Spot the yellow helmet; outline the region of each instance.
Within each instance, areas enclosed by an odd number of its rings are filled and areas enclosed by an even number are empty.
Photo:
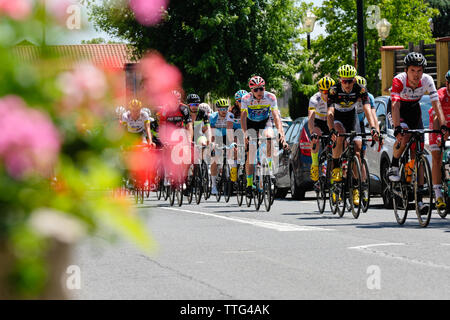
[[[353,78],[356,76],[357,72],[356,68],[350,65],[342,65],[338,70],[339,77],[344,78]]]
[[[229,107],[229,104],[227,99],[222,99],[224,98],[220,99],[219,99],[215,101],[215,104],[216,108],[222,108]]]
[[[326,76],[320,79],[317,84],[319,89],[322,90],[329,90],[330,87],[334,85],[335,85],[335,81],[331,78]]]
[[[129,109],[137,109],[142,108],[142,103],[137,99],[132,99],[129,103]]]
[[[363,86],[367,86],[367,81],[364,77],[358,76],[355,77],[357,83]]]

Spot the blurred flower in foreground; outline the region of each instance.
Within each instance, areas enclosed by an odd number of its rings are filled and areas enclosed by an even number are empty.
[[[172,91],[181,88],[182,75],[176,67],[167,63],[159,53],[154,52],[149,54],[141,60],[140,71],[142,75],[144,88],[144,95],[153,106],[168,105],[173,106],[178,106],[178,102],[176,98],[172,93]]]
[[[39,234],[48,238],[53,238],[65,243],[74,243],[86,234],[86,228],[81,224],[79,220],[65,213],[53,209],[41,208],[32,213],[29,223],[32,229]]]
[[[64,25],[66,24],[66,21],[68,17],[68,8],[72,5],[80,5],[80,3],[75,1],[67,0],[45,0],[46,7],[47,11],[48,12],[54,17],[59,24]]]
[[[65,95],[64,106],[68,109],[72,109],[80,105],[87,100],[99,100],[104,96],[107,90],[107,85],[104,73],[94,65],[89,63],[81,63],[72,71],[63,73],[59,79],[59,85],[62,91]]]
[[[162,15],[168,4],[168,0],[130,0],[129,3],[131,8],[135,14],[137,21],[143,25],[148,26],[156,24],[161,20]]]
[[[23,178],[26,174],[34,172],[43,174],[49,172],[56,161],[60,146],[60,138],[57,130],[51,121],[46,115],[39,111],[34,109],[28,108],[20,98],[15,96],[8,96],[0,100],[0,128],[2,128],[2,133],[0,136],[0,157],[3,161],[7,171],[11,176],[17,179]]]
[[[0,0],[0,15],[4,14],[10,17],[15,20],[25,20],[31,13],[32,9],[32,5],[31,0]]]

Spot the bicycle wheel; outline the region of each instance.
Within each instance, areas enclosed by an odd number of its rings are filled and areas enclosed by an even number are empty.
[[[239,165],[238,168],[238,179],[236,183],[236,197],[239,208],[242,204],[244,195],[246,183],[245,178],[245,172],[242,172],[243,168],[244,167]]]
[[[272,192],[272,183],[270,175],[264,175],[263,177],[264,181],[263,186],[263,198],[266,211],[269,212],[271,208],[272,203],[272,199],[271,201],[273,195]]]
[[[223,167],[219,169],[218,172],[216,183],[217,190],[216,197],[216,201],[219,202],[220,202],[222,194],[223,182],[223,171],[222,173]]]
[[[364,157],[361,161],[361,166],[362,190],[362,194],[360,195],[362,203],[362,210],[364,213],[368,211],[369,206],[370,202],[370,174],[367,162],[365,158]]]
[[[232,184],[230,176],[230,168],[228,164],[224,164],[223,167],[223,193],[225,202],[228,203],[230,199],[232,192]]]
[[[188,204],[192,204],[194,194],[195,190],[195,167],[197,166],[191,165],[191,168],[189,168],[188,175],[186,182],[187,198],[187,200]]]
[[[261,172],[262,171],[260,165],[256,165],[255,170],[255,181],[254,181],[256,188],[254,188],[254,193],[253,198],[256,211],[259,211],[262,202],[263,188],[263,178]]]
[[[204,160],[202,163],[202,171],[201,169],[202,177],[202,183],[204,198],[206,200],[208,200],[211,194],[211,182],[208,166]]]
[[[176,189],[175,185],[171,185],[169,189],[169,202],[170,206],[173,206],[175,202],[175,199]]]
[[[183,184],[182,182],[178,184],[176,188],[176,193],[177,203],[179,207],[181,207],[183,203],[183,193],[184,191]]]
[[[362,192],[361,168],[358,157],[354,156],[352,160],[349,163],[347,174],[347,182],[349,193],[349,200],[352,214],[355,219],[358,219],[362,206],[362,200],[361,202]],[[354,199],[357,194],[359,199]]]
[[[336,193],[335,191],[336,201],[337,213],[341,218],[345,214],[346,208],[347,188],[345,178],[343,178],[344,180],[340,182],[335,183],[336,185]]]
[[[398,224],[403,225],[407,219],[409,199],[408,184],[406,183],[406,179],[404,171],[404,166],[405,165],[401,164],[399,171],[401,178],[399,182],[390,182],[389,188],[392,199],[393,206],[394,212],[395,217]],[[386,175],[386,179],[388,179],[387,174],[387,170],[384,174]]]
[[[194,171],[193,184],[193,188],[195,195],[196,203],[197,205],[200,204],[203,192],[203,186],[202,184],[203,174],[200,166],[195,166]]]
[[[433,201],[432,179],[430,166],[426,157],[423,155],[418,159],[416,159],[414,171],[413,175],[414,187],[414,195],[416,208],[416,212],[420,226],[425,227],[429,224],[431,217]],[[420,174],[423,169],[423,184],[421,187],[419,184],[419,180]],[[419,209],[419,203],[422,202],[423,204],[422,210]]]
[[[325,209],[326,199],[327,197],[325,187],[326,189],[326,176],[322,174],[324,173],[326,169],[326,165],[324,163],[320,163],[319,166],[319,179],[316,183],[315,185],[316,191],[316,198],[319,211],[322,215]]]

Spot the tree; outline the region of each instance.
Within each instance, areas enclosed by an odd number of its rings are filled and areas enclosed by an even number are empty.
[[[450,36],[450,2],[447,0],[427,0],[431,7],[438,9],[441,13],[437,16],[432,19],[433,26],[433,37],[437,38],[440,37]]]
[[[283,81],[292,79],[298,68],[300,55],[295,45],[298,41],[300,20],[300,9],[294,5],[295,0],[172,0],[162,22],[152,27],[144,27],[135,20],[132,12],[125,4],[124,0],[104,0],[101,5],[90,1],[91,17],[97,28],[123,39],[134,46],[136,56],[141,57],[148,49],[156,49],[171,63],[177,66],[183,74],[185,90],[203,95],[209,92],[214,96],[229,96],[239,89],[248,88],[248,79],[256,73],[265,79],[269,89],[276,92],[282,88]]]
[[[351,44],[357,42],[356,5],[356,0],[325,0],[321,8],[315,10],[321,24],[326,24],[327,35],[322,35],[312,43],[314,61],[319,67],[320,75],[330,75],[337,78],[337,70],[341,64],[355,64],[351,57]],[[387,45],[403,45],[407,47],[408,42],[418,43],[421,39],[428,43],[434,42],[429,24],[429,20],[439,12],[435,9],[431,8],[425,0],[366,0],[365,5],[365,11],[369,5],[378,5],[381,10],[381,18],[386,18],[392,25],[390,34],[387,40]],[[370,29],[365,25],[365,37],[367,41],[366,52],[366,75],[369,90],[375,94],[380,92],[379,70],[381,66],[380,53],[379,49],[382,44],[376,29]]]
[[[292,119],[308,115],[308,111],[309,101],[310,97],[317,92],[317,87],[314,81],[314,66],[306,60],[301,64],[301,72],[298,79],[292,82],[292,97],[289,101],[289,114]]]
[[[100,38],[94,38],[90,40],[83,40],[82,39],[81,44],[119,44],[122,42],[108,41],[107,42],[104,38],[98,37]]]

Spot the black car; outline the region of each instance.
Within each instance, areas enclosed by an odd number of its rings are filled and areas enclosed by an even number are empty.
[[[278,169],[275,173],[276,183],[276,198],[285,198],[288,192],[291,191],[292,198],[297,200],[304,199],[306,191],[313,191],[313,182],[310,177],[311,157],[311,149],[310,134],[308,128],[308,117],[300,117],[293,121],[285,133],[286,140],[289,145],[289,150],[281,153],[279,157]]]

